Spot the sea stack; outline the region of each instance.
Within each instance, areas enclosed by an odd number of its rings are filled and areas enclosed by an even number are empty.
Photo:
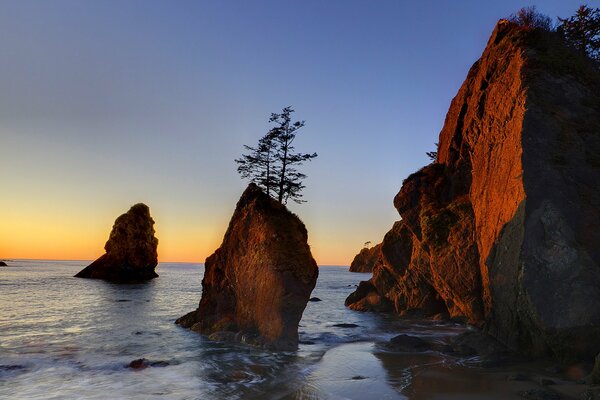
[[[159,276],[154,272],[158,262],[157,250],[158,240],[154,235],[154,221],[150,215],[150,211],[147,205],[140,203],[131,207],[129,211],[116,219],[108,240],[105,245],[105,254],[77,274],[75,277],[99,279],[120,283],[130,283],[147,281]]]
[[[349,272],[356,272],[367,273],[372,272],[375,265],[380,262],[381,248],[381,243],[369,248],[365,247],[355,256],[350,266]]]
[[[417,309],[429,314],[445,311],[452,316],[463,316],[513,350],[536,357],[551,356],[564,360],[592,359],[600,350],[600,184],[600,73],[585,56],[569,48],[557,33],[522,27],[502,19],[496,27],[480,60],[475,63],[451,105],[440,135],[436,162],[407,177],[393,202],[402,218],[385,237],[382,246],[382,263],[376,267],[370,283],[346,302],[351,308],[367,310],[376,306],[373,302],[391,303],[395,311],[401,314]]]
[[[298,344],[298,325],[318,277],[318,269],[307,242],[307,231],[301,220],[284,206],[270,197],[254,184],[250,184],[239,200],[220,247],[206,259],[204,277],[202,281],[202,295],[199,307],[176,321],[180,325],[219,340],[230,339],[276,350],[295,350]]]

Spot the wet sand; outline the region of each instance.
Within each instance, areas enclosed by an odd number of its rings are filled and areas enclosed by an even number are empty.
[[[421,353],[401,353],[385,351],[381,346],[372,342],[361,342],[341,345],[328,351],[321,360],[306,377],[306,382],[299,390],[282,398],[289,399],[361,399],[460,400],[490,399],[494,400],[545,399],[582,399],[583,394],[591,386],[576,383],[577,378],[582,378],[583,370],[577,371],[577,366],[562,373],[549,373],[547,369],[552,368],[552,364],[534,363],[521,363],[493,368],[478,367],[476,358],[456,358],[433,351]],[[570,373],[572,380],[567,379]]]

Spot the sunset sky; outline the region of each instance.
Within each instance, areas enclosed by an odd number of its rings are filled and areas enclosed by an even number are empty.
[[[497,20],[524,6],[536,4],[539,11],[553,17],[573,15],[581,0],[528,1],[522,0],[492,1],[149,1],[14,0],[0,3],[0,258],[94,259],[100,255],[115,218],[137,202],[147,203],[156,222],[160,260],[201,262],[219,246],[237,200],[247,184],[239,178],[233,160],[269,129],[268,116],[291,104],[296,110],[295,117],[307,121],[296,140],[297,150],[320,154],[306,168],[306,204],[289,206],[306,224],[313,253],[320,265],[347,265],[365,241],[378,242],[399,216],[391,203],[404,178],[428,162],[425,152],[433,150],[449,104],[474,61],[479,57]]]

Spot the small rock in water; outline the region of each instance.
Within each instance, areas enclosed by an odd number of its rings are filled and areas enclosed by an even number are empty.
[[[141,370],[146,368],[150,366],[149,362],[144,358],[140,358],[132,361],[128,364],[128,368],[130,368],[136,370]]]
[[[431,346],[428,342],[418,337],[402,334],[391,339],[387,346],[393,350],[403,352],[421,352],[429,350]]]
[[[126,299],[117,299],[116,302],[129,302],[132,300]]]
[[[165,367],[169,365],[170,365],[170,363],[166,361],[150,361],[144,358],[140,358],[132,361],[128,364],[128,368],[130,368],[136,370],[141,370],[145,369],[149,367]]]
[[[313,341],[299,341],[300,344],[307,345],[313,345],[316,343]]]
[[[334,324],[333,327],[346,328],[352,328],[359,327],[359,325],[351,323],[341,323],[337,324]]]
[[[350,379],[355,380],[362,380],[366,379],[366,377],[358,375],[356,376],[354,376]]]
[[[308,300],[311,302],[318,302],[323,301],[319,298],[317,297],[313,297]]]
[[[1,261],[0,262],[0,266],[7,266],[7,264],[5,262]]]

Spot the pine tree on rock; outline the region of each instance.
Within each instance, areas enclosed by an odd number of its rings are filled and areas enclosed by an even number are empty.
[[[305,126],[305,121],[292,121],[291,114],[295,111],[290,107],[285,107],[281,113],[272,113],[269,122],[276,124],[267,134],[260,139],[257,147],[243,146],[250,152],[235,160],[238,165],[237,169],[242,178],[250,180],[265,189],[266,193],[275,198],[282,204],[286,204],[289,198],[298,203],[303,203],[301,191],[305,188],[302,181],[307,177],[297,169],[303,163],[317,157],[317,153],[297,153],[293,144],[298,130]]]

